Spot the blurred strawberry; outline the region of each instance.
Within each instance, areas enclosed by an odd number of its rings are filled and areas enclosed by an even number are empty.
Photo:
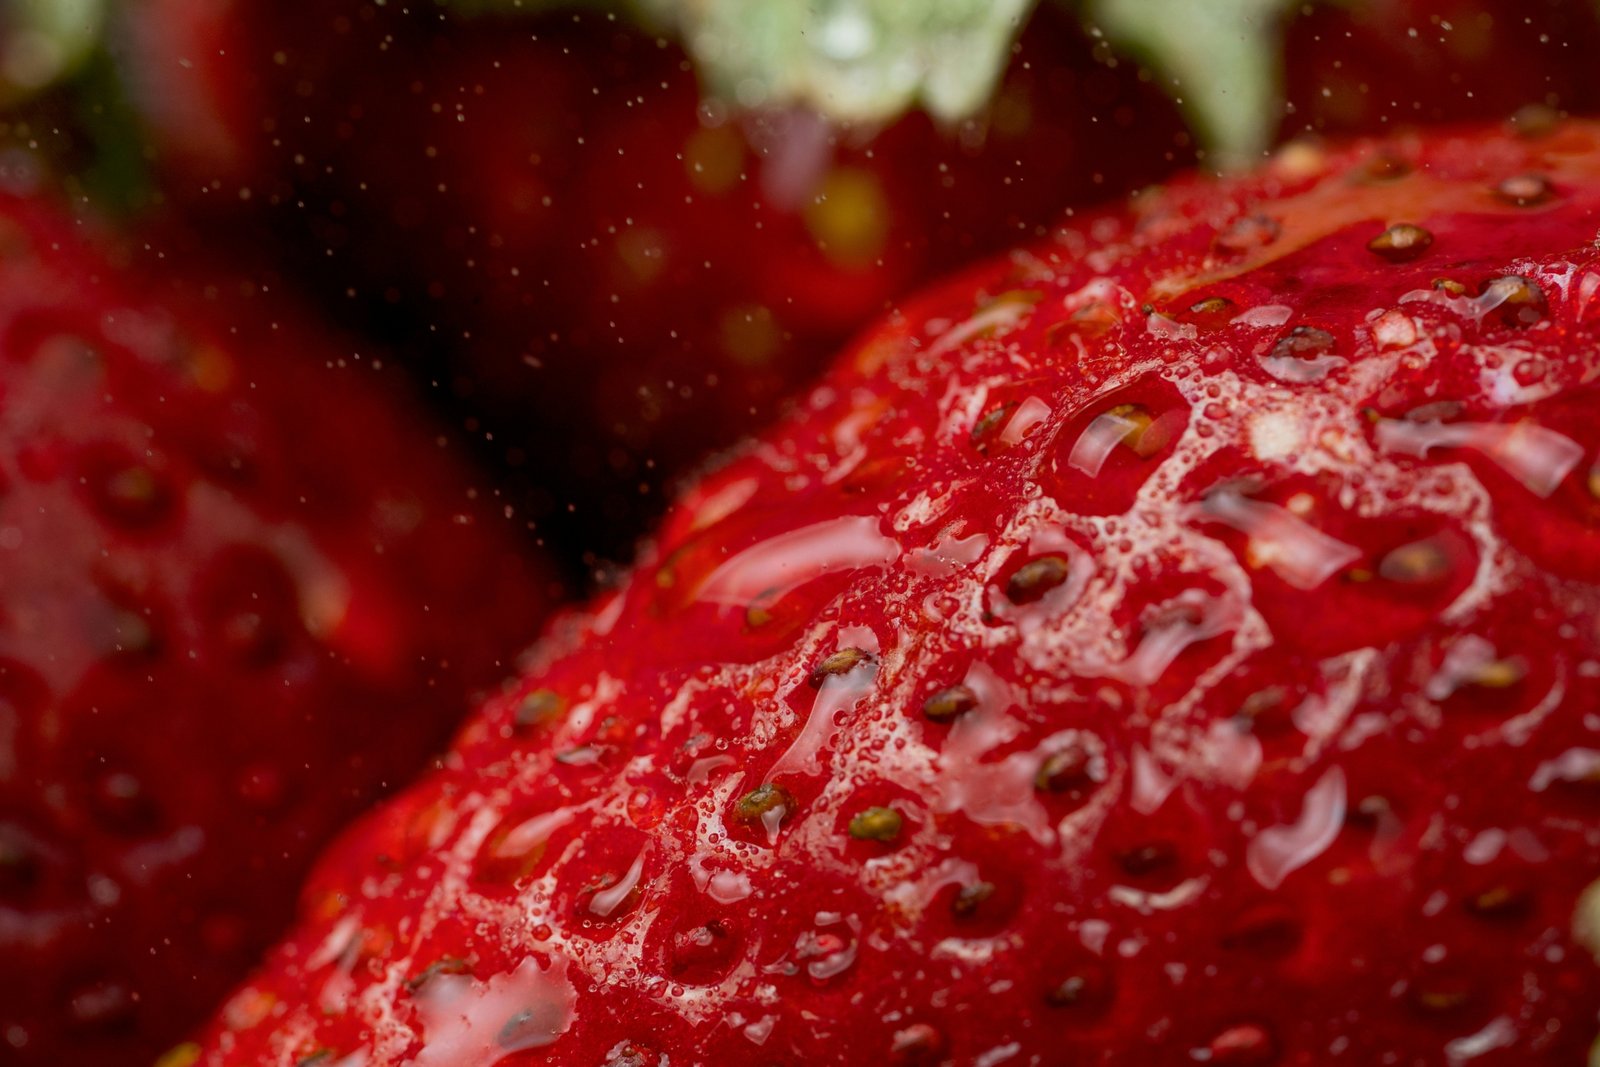
[[[1592,58],[1600,49],[1600,24],[1595,5],[1564,0],[1367,0],[1357,3],[1326,3],[1301,7],[1288,22],[1285,45],[1286,94],[1289,106],[1284,132],[1371,133],[1409,124],[1503,118],[1529,105],[1590,113],[1600,106],[1600,85],[1593,76]]]
[[[309,859],[339,824],[416,769],[446,736],[469,694],[495,681],[550,599],[548,582],[413,408],[374,373],[381,363],[317,332],[260,289],[208,268],[110,263],[43,204],[0,199],[0,960],[0,1062],[55,1067],[141,1062],[182,1033],[280,930]]]
[[[268,201],[277,231],[311,237],[307,262],[339,292],[349,289],[387,305],[388,328],[421,321],[450,354],[449,388],[494,428],[511,461],[550,483],[557,504],[579,503],[587,541],[625,552],[637,523],[640,482],[651,485],[771,417],[777,403],[815,370],[824,354],[907,287],[960,261],[1036,232],[1070,205],[1110,195],[1159,176],[1190,153],[1173,106],[1132,67],[1099,55],[1072,15],[1051,4],[1037,12],[987,113],[951,131],[915,114],[879,131],[840,129],[805,111],[738,114],[701,103],[694,75],[680,50],[599,15],[463,21],[351,3],[267,5],[146,0],[131,7],[134,69],[178,194],[219,206]]]

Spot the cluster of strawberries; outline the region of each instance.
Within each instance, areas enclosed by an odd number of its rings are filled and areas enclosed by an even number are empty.
[[[1035,11],[984,114],[951,129],[918,114],[866,131],[797,108],[751,111],[705,99],[679,47],[605,14],[481,12],[360,0],[126,0],[107,46],[143,130],[158,203],[120,223],[6,168],[0,210],[0,957],[0,1063],[29,1067],[450,1067],[729,1064],[1573,1064],[1594,1053],[1600,1006],[1600,127],[1570,115],[1600,108],[1600,17],[1579,4],[1396,0],[1308,8],[1284,22],[1285,118],[1273,156],[1236,177],[1181,173],[1203,155],[1159,78],[1112,52],[1064,5]]]

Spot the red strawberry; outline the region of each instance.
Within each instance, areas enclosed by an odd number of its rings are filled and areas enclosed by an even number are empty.
[[[1600,534],[1600,250],[1600,126],[1573,122],[1536,141],[1489,129],[1325,150],[1296,146],[1239,180],[1187,179],[924,294],[864,337],[790,418],[683,497],[637,571],[587,616],[555,632],[520,689],[483,707],[444,767],[359,825],[319,866],[294,935],[177,1063],[206,1065],[817,1064],[1573,1064],[1596,1037],[1600,890],[1573,926],[1580,893],[1600,876]]]
[[[131,8],[139,42],[129,65],[144,75],[159,142],[167,146],[180,194],[230,205],[247,185],[253,205],[273,203],[277,230],[310,234],[312,264],[341,294],[348,288],[384,304],[387,318],[415,314],[451,348],[450,388],[490,421],[515,464],[551,484],[555,506],[580,501],[592,538],[614,553],[629,549],[641,482],[651,485],[762,422],[850,334],[908,288],[954,264],[1036,234],[1067,205],[1100,198],[1160,175],[1189,153],[1173,106],[1130,65],[1102,62],[1072,16],[1054,7],[1038,12],[988,113],[957,130],[941,131],[919,114],[879,132],[838,130],[806,112],[735,116],[701,103],[695,76],[682,52],[606,18],[561,16],[465,21],[346,2],[202,6],[209,20],[175,18],[195,4],[147,0]]]
[[[1287,24],[1284,57],[1288,110],[1283,127],[1291,134],[1308,129],[1331,134],[1368,133],[1421,123],[1500,118],[1528,105],[1592,113],[1600,104],[1590,60],[1600,46],[1600,24],[1594,5],[1556,0],[1368,0],[1358,3],[1304,5]]]
[[[58,1067],[146,1062],[194,1023],[292,916],[292,890],[331,831],[416,767],[445,740],[463,700],[493,681],[548,602],[547,582],[487,500],[474,500],[463,471],[376,373],[380,362],[316,334],[261,291],[219,275],[120,270],[89,248],[44,206],[9,198],[0,203],[0,960],[0,1062]]]

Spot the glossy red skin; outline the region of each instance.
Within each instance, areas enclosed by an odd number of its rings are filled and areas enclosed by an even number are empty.
[[[25,1067],[148,1063],[198,1021],[286,925],[309,862],[340,825],[413,772],[448,739],[465,701],[496,684],[552,599],[548,571],[469,476],[371,350],[309,328],[294,307],[218,272],[192,276],[144,251],[115,266],[46,204],[0,200],[0,753],[0,1061]]]
[[[1572,122],[1538,141],[1487,128],[1332,150],[1289,148],[1258,172],[1226,182],[1190,178],[910,300],[850,349],[795,414],[682,497],[637,570],[587,614],[555,628],[519,690],[482,707],[442,768],[353,828],[313,876],[299,928],[177,1064],[287,1067],[319,1053],[340,1067],[646,1064],[1568,1064],[1582,1062],[1596,1033],[1600,970],[1572,933],[1578,895],[1599,877],[1600,588],[1595,567],[1600,311],[1600,127]],[[1094,477],[1071,463],[1089,425],[1126,402],[1140,404],[1167,437],[1112,447]],[[1497,461],[1466,447],[1396,450],[1427,418],[1523,428]],[[1434,243],[1406,263],[1367,250],[1372,239],[1399,221],[1427,227]],[[1516,207],[1491,191],[1503,178],[1533,172],[1554,183],[1547,202]],[[739,820],[740,803],[767,782],[790,792],[773,827]],[[897,809],[903,825],[889,842],[851,836],[851,818],[877,805]],[[1511,273],[1531,277],[1527,316],[1475,294]],[[1330,351],[1273,362],[1273,349],[1298,326],[1326,331]],[[952,724],[928,718],[928,697],[963,682],[976,704]],[[1050,790],[1035,785],[1044,760],[1076,744],[1091,758]],[[1059,586],[1015,577],[1054,552],[1066,565]],[[823,666],[852,647],[867,660]]]
[[[1288,112],[1282,126],[1286,137],[1309,131],[1333,135],[1370,134],[1417,125],[1503,118],[1530,104],[1588,114],[1600,107],[1600,95],[1592,75],[1592,58],[1600,44],[1600,20],[1593,5],[1556,0],[1365,0],[1355,3],[1305,5],[1291,12],[1285,27],[1284,68]]]
[[[1043,233],[1065,207],[1124,193],[1192,158],[1175,106],[1129,62],[1101,61],[1073,16],[1053,4],[1037,13],[993,105],[961,129],[941,130],[919,113],[881,130],[835,131],[805,112],[742,115],[703,110],[695,75],[680,49],[595,15],[465,21],[356,3],[210,4],[210,20],[184,19],[187,0],[148,0],[131,8],[138,40],[163,46],[133,53],[129,66],[148,83],[157,146],[166,146],[174,194],[193,205],[237,209],[242,185],[280,233],[293,234],[325,290],[371,300],[388,329],[408,322],[446,351],[442,383],[495,432],[496,451],[546,487],[559,523],[579,523],[585,547],[627,557],[643,513],[660,510],[655,489],[704,455],[769,422],[842,342],[897,296],[956,265]],[[561,516],[568,501],[580,505],[577,520]],[[210,122],[191,113],[209,101]]]

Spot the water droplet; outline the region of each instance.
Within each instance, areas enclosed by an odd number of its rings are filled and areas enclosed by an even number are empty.
[[[806,526],[769,539],[743,551],[723,563],[709,577],[697,595],[701,601],[744,607],[758,600],[770,604],[812,580],[825,575],[862,568],[884,566],[899,558],[900,545],[879,533],[879,519],[874,516],[848,516]]]
[[[1252,500],[1231,489],[1221,489],[1207,495],[1200,506],[1204,516],[1245,534],[1249,538],[1248,559],[1252,566],[1268,566],[1286,582],[1298,589],[1312,590],[1362,556],[1361,550],[1321,532],[1286,508],[1260,501]]]
[[[575,988],[567,977],[568,961],[557,956],[547,968],[530,956],[511,972],[499,974],[483,983],[464,975],[439,974],[418,992],[416,999],[424,1035],[423,1046],[415,1058],[416,1067],[492,1067],[513,1053],[551,1045],[572,1026],[577,997]]]
[[[1419,421],[1408,419],[1382,419],[1375,426],[1378,447],[1387,452],[1425,458],[1432,449],[1462,447],[1475,450],[1495,463],[1539,497],[1549,497],[1584,457],[1584,449],[1578,442],[1527,419],[1509,424],[1498,423]]]
[[[1505,202],[1518,207],[1535,206],[1549,201],[1554,195],[1554,190],[1548,178],[1537,173],[1527,173],[1506,178],[1495,186],[1495,195]]]
[[[1366,245],[1368,249],[1386,260],[1396,263],[1414,260],[1426,252],[1433,242],[1433,234],[1423,227],[1407,223],[1400,223],[1390,226]]]
[[[1246,857],[1248,869],[1259,883],[1269,889],[1276,889],[1288,875],[1316,859],[1334,842],[1344,821],[1346,806],[1346,780],[1342,768],[1330,767],[1306,794],[1299,819],[1293,824],[1270,827],[1261,831],[1249,844]]]
[[[1277,240],[1281,232],[1281,223],[1265,215],[1253,214],[1238,219],[1216,234],[1212,245],[1216,251],[1233,254],[1241,254],[1263,248]]]
[[[1333,371],[1347,364],[1347,360],[1333,353],[1338,341],[1333,334],[1315,327],[1298,325],[1278,340],[1270,351],[1260,359],[1263,368],[1279,380],[1294,383],[1318,381]]]

